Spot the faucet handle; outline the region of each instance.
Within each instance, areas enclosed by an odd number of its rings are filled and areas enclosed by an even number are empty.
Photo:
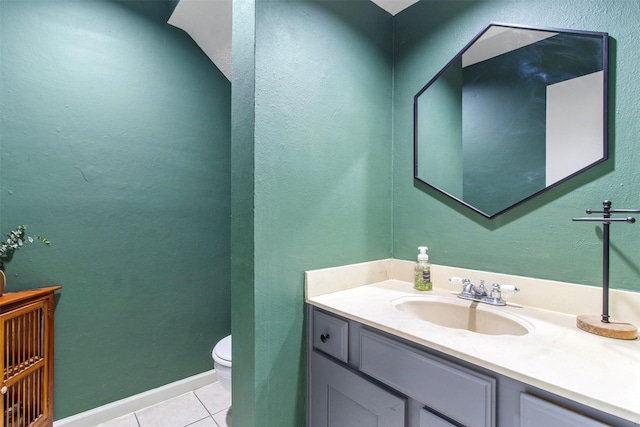
[[[500,299],[501,297],[501,285],[496,283],[495,282],[492,286],[491,297],[496,299]]]
[[[504,292],[518,292],[519,290],[520,289],[513,285],[501,285],[495,282],[492,286],[491,297],[497,300],[501,300],[502,296],[501,293]]]
[[[497,285],[502,292],[518,292],[521,290],[518,288],[514,285],[506,285],[494,284],[494,286]]]
[[[473,285],[469,279],[457,277],[453,277],[449,278],[450,283],[458,284],[463,286],[463,293],[471,293],[473,288]]]

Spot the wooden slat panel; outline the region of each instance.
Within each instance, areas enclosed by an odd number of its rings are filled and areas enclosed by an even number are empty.
[[[54,291],[61,287],[51,287],[39,290],[8,293],[0,297],[0,342],[2,349],[0,353],[0,372],[3,376],[0,385],[7,388],[7,393],[0,397],[0,427],[16,427],[20,426],[43,427],[51,427],[53,423],[53,319]]]
[[[42,332],[44,327],[45,301],[40,301],[23,308],[13,311],[5,316],[5,340],[6,354],[4,362],[4,379],[8,380],[44,358],[44,344]]]
[[[44,367],[30,372],[23,376],[10,387],[4,397],[4,402],[6,410],[4,412],[4,427],[10,427],[27,426],[31,425],[42,416],[42,392],[41,388],[44,371]]]

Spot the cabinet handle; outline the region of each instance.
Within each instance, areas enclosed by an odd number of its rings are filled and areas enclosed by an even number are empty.
[[[6,394],[8,390],[7,386],[3,386],[0,390],[0,392],[3,396],[4,395]]]
[[[330,339],[330,335],[328,334],[321,334],[320,338],[323,343],[325,343]]]

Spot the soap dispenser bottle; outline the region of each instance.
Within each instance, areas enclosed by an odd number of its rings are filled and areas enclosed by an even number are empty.
[[[417,257],[417,261],[415,265],[415,272],[414,289],[421,291],[432,291],[432,284],[430,274],[430,270],[431,266],[429,262],[429,257],[427,253],[428,248],[425,246],[418,247],[419,253]]]

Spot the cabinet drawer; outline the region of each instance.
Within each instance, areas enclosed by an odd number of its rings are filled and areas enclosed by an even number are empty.
[[[359,335],[360,343],[360,370],[418,401],[437,412],[468,427],[491,427],[495,425],[495,379],[483,375],[389,339],[367,330],[362,330]]]
[[[348,321],[320,312],[316,310],[313,315],[313,344],[314,348],[334,357],[343,362],[348,363]]]
[[[563,407],[525,393],[521,393],[520,398],[521,413],[520,426],[525,427],[551,426],[558,427],[603,427],[608,425],[592,419]]]

